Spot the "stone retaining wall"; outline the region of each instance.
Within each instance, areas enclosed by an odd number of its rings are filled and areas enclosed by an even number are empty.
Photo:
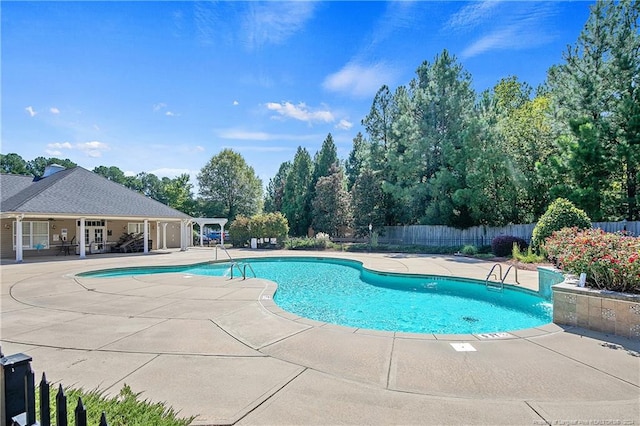
[[[640,295],[629,294],[579,287],[576,282],[565,280],[564,282],[553,286],[553,322],[562,325],[576,326],[596,331],[622,336],[636,340],[640,340]]]

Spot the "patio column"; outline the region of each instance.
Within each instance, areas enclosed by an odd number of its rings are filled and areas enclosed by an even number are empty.
[[[200,230],[200,247],[203,247],[203,239],[204,233],[203,231],[204,227],[202,222],[198,222]]]
[[[166,235],[166,231],[168,223],[167,224],[166,222],[162,224],[163,228],[162,235],[163,233],[163,243],[162,247],[164,251],[165,250],[167,249],[166,242],[167,238]]]
[[[23,259],[23,232],[22,223],[23,215],[16,217],[16,242],[15,240],[16,246],[16,263],[22,263]]]
[[[221,229],[220,243],[223,247],[224,245],[224,223],[220,223]]]
[[[143,247],[144,247],[143,251],[146,255],[149,251],[148,243],[149,229],[149,224],[148,219],[144,219],[143,232]]]
[[[186,251],[187,249],[187,241],[188,225],[186,220],[181,220],[180,224],[181,224],[180,228],[181,238],[181,251]]]
[[[156,221],[156,249],[157,251],[160,247],[160,221]]]
[[[79,253],[80,259],[85,259],[86,257],[86,251],[85,230],[85,218],[83,217],[79,219],[80,223],[80,234],[77,239],[79,246]]]

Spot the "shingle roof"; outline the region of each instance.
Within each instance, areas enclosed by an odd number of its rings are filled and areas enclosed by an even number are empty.
[[[4,213],[45,214],[67,214],[75,216],[134,217],[160,219],[188,219],[190,216],[105,178],[81,167],[74,167],[37,180],[27,176],[0,174],[0,194],[1,200],[0,211]]]

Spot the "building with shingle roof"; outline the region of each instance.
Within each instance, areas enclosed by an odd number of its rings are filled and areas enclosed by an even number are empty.
[[[82,257],[89,253],[109,251],[115,247],[124,235],[143,234],[144,252],[152,248],[154,232],[156,244],[163,248],[186,248],[189,243],[188,230],[192,218],[188,215],[83,168],[79,167],[68,169],[56,165],[49,166],[41,179],[22,175],[0,174],[0,257],[14,257],[21,262],[23,253],[32,256],[57,254],[62,246],[74,244],[73,250]],[[72,251],[66,248],[65,253]]]

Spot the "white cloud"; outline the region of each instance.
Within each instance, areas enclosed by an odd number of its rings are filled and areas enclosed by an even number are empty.
[[[29,113],[30,117],[34,117],[37,113],[32,106],[29,106],[24,109]]]
[[[235,101],[234,99],[233,104],[235,106],[239,105],[239,103],[236,99]]]
[[[249,146],[242,146],[235,145],[231,146],[224,147],[226,148],[231,148],[234,150],[241,152],[257,152],[261,153],[266,152],[281,152],[292,151],[292,147],[276,146],[261,146],[257,145]]]
[[[296,135],[292,134],[278,134],[262,132],[256,132],[248,131],[241,129],[233,128],[231,129],[222,129],[217,131],[217,137],[222,139],[235,140],[258,141],[270,141],[274,140],[281,141],[297,141],[320,140],[325,136],[316,134],[309,135],[309,134]]]
[[[487,0],[483,1],[473,2],[462,7],[457,13],[453,14],[445,25],[445,28],[459,30],[469,30],[481,24],[486,20],[491,18],[493,10],[500,5],[500,1],[494,0]]]
[[[55,115],[60,114],[60,110],[59,109],[55,107],[52,107],[49,109],[50,113]]]
[[[521,25],[512,25],[507,27],[496,30],[480,38],[464,49],[460,55],[461,59],[465,59],[473,57],[492,50],[513,50],[528,49],[546,44],[554,38],[553,34],[546,33],[542,34]]]
[[[162,109],[167,107],[168,106],[164,103],[158,103],[153,105],[153,111],[156,112],[161,110]]]
[[[472,32],[480,35],[469,43],[460,55],[461,59],[467,59],[490,51],[507,50],[521,50],[534,48],[549,43],[555,36],[554,32],[547,28],[547,20],[558,13],[557,5],[552,2],[510,2],[508,7],[500,1],[487,0],[480,2],[472,3],[465,6],[452,16],[444,27],[444,31],[462,33]]]
[[[110,150],[110,147],[105,143],[97,141],[90,141],[81,143],[71,144],[70,142],[54,143],[47,144],[45,151],[50,155],[58,156],[62,154],[63,150],[70,151],[78,151],[83,153],[87,156],[93,158],[101,157],[103,152]]]
[[[309,123],[314,122],[327,122],[325,123],[333,122],[335,119],[331,111],[323,110],[311,111],[304,102],[297,105],[295,105],[289,102],[275,103],[271,102],[266,104],[267,109],[277,112],[280,116],[284,117],[291,118]]]
[[[174,112],[170,111],[166,111],[165,114],[166,116],[170,116],[172,117],[177,115]]]
[[[197,152],[204,152],[205,150],[205,148],[199,145],[194,148],[194,150]]]
[[[155,175],[160,178],[167,177],[173,179],[180,175],[185,174],[191,174],[191,170],[187,169],[175,168],[160,168],[147,172]]]
[[[348,130],[352,128],[353,127],[353,123],[345,119],[341,119],[337,125],[335,127],[338,129],[344,130]]]
[[[375,64],[369,67],[353,63],[349,63],[340,70],[326,77],[323,83],[324,88],[331,91],[345,93],[356,97],[360,97],[364,98],[373,96],[381,86],[385,84],[391,86],[396,74],[391,68],[382,63]]]
[[[283,2],[277,1],[272,2],[248,2],[248,10],[244,19],[243,25],[244,37],[246,41],[247,47],[251,49],[260,47],[266,44],[277,44],[281,43],[303,28],[305,23],[312,17],[316,5],[314,2],[302,1]]]

